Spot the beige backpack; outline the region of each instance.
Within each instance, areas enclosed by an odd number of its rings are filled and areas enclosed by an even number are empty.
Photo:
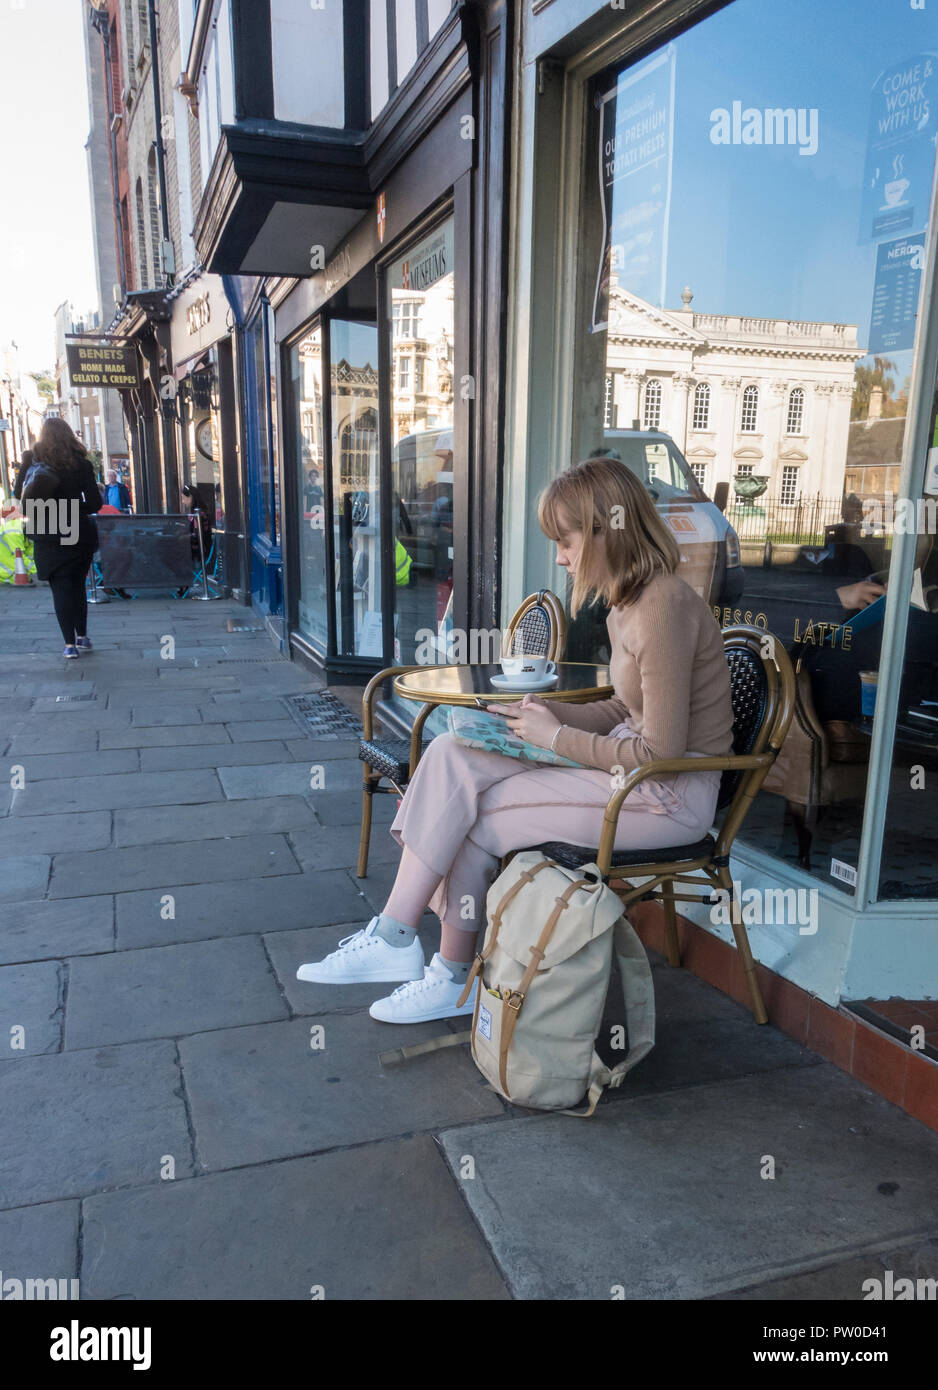
[[[595,863],[568,870],[534,850],[519,852],[494,882],[487,895],[488,923],[483,949],[476,958],[459,1002],[467,1000],[476,976],[481,976],[471,1030],[382,1054],[382,1062],[393,1062],[470,1039],[473,1058],[493,1089],[516,1104],[585,1116],[592,1114],[605,1086],[616,1087],[654,1044],[654,997],[650,966],[640,940],[624,916],[620,899],[604,883]],[[600,1027],[609,981],[613,948],[617,954],[625,1005],[629,1050],[623,1061],[609,1069],[595,1053],[594,1042]],[[587,1094],[588,1109],[568,1110]]]

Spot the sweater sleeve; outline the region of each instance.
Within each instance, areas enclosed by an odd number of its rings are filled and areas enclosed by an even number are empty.
[[[620,723],[627,719],[630,711],[618,696],[605,699],[577,704],[553,703],[551,707],[561,723],[572,728],[601,733],[606,733]]]
[[[563,725],[554,744],[554,751],[586,766],[612,772],[619,767],[628,772],[648,762],[684,756],[687,748],[693,663],[698,639],[699,615],[686,608],[679,618],[666,596],[648,596],[629,631],[631,646],[639,670],[642,690],[641,731],[633,737],[615,738]]]

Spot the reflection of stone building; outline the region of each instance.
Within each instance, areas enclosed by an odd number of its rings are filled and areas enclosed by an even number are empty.
[[[881,418],[882,390],[877,387],[871,392],[868,419],[851,422],[849,428],[849,442],[845,482],[845,493],[854,493],[862,499],[882,497],[888,492],[897,493],[901,466],[901,457],[906,421],[905,416]]]
[[[453,276],[449,274],[440,279],[424,292],[393,290],[392,370],[393,374],[393,443],[410,433],[452,424],[453,381]]]
[[[660,428],[675,439],[705,490],[712,495],[715,485],[741,472],[769,476],[768,497],[784,504],[804,495],[841,496],[843,486],[855,363],[865,355],[857,346],[856,326],[699,313],[690,308],[692,293],[684,290],[682,310],[659,310],[613,282],[610,292],[604,427],[631,428],[637,419],[641,428]]]
[[[332,430],[337,444],[341,488],[365,489],[377,487],[378,450],[378,372],[369,364],[362,368],[351,366],[343,357],[339,362],[332,364]]]

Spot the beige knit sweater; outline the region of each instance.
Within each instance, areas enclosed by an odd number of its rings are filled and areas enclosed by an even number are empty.
[[[730,677],[719,627],[707,603],[676,574],[659,574],[644,587],[634,604],[614,607],[606,618],[611,650],[610,671],[615,697],[579,705],[551,703],[551,708],[563,722],[553,750],[582,764],[611,772],[618,766],[627,772],[652,760],[678,758],[690,752],[721,756],[731,751],[733,720]],[[613,731],[625,722],[636,736],[618,737]]]

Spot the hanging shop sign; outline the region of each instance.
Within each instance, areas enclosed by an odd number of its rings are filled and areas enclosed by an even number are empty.
[[[600,110],[598,165],[604,232],[589,332],[605,331],[608,327],[610,289],[617,284],[654,305],[664,304],[672,165],[674,97],[674,49],[670,45],[649,62],[623,75],[617,86],[596,99]]]
[[[419,243],[408,249],[404,256],[392,263],[388,269],[388,287],[392,290],[419,292],[425,291],[438,281],[453,273],[454,263],[454,220],[449,218]]]
[[[186,331],[189,336],[199,332],[209,324],[211,319],[211,301],[208,292],[202,294],[189,305],[186,311]]]
[[[121,389],[140,387],[141,381],[137,348],[109,345],[84,338],[81,342],[66,342],[66,351],[69,376],[72,387],[111,387]]]
[[[938,129],[938,54],[925,52],[893,65],[879,74],[872,89],[859,238],[859,244],[878,241],[904,231],[926,227]]]

